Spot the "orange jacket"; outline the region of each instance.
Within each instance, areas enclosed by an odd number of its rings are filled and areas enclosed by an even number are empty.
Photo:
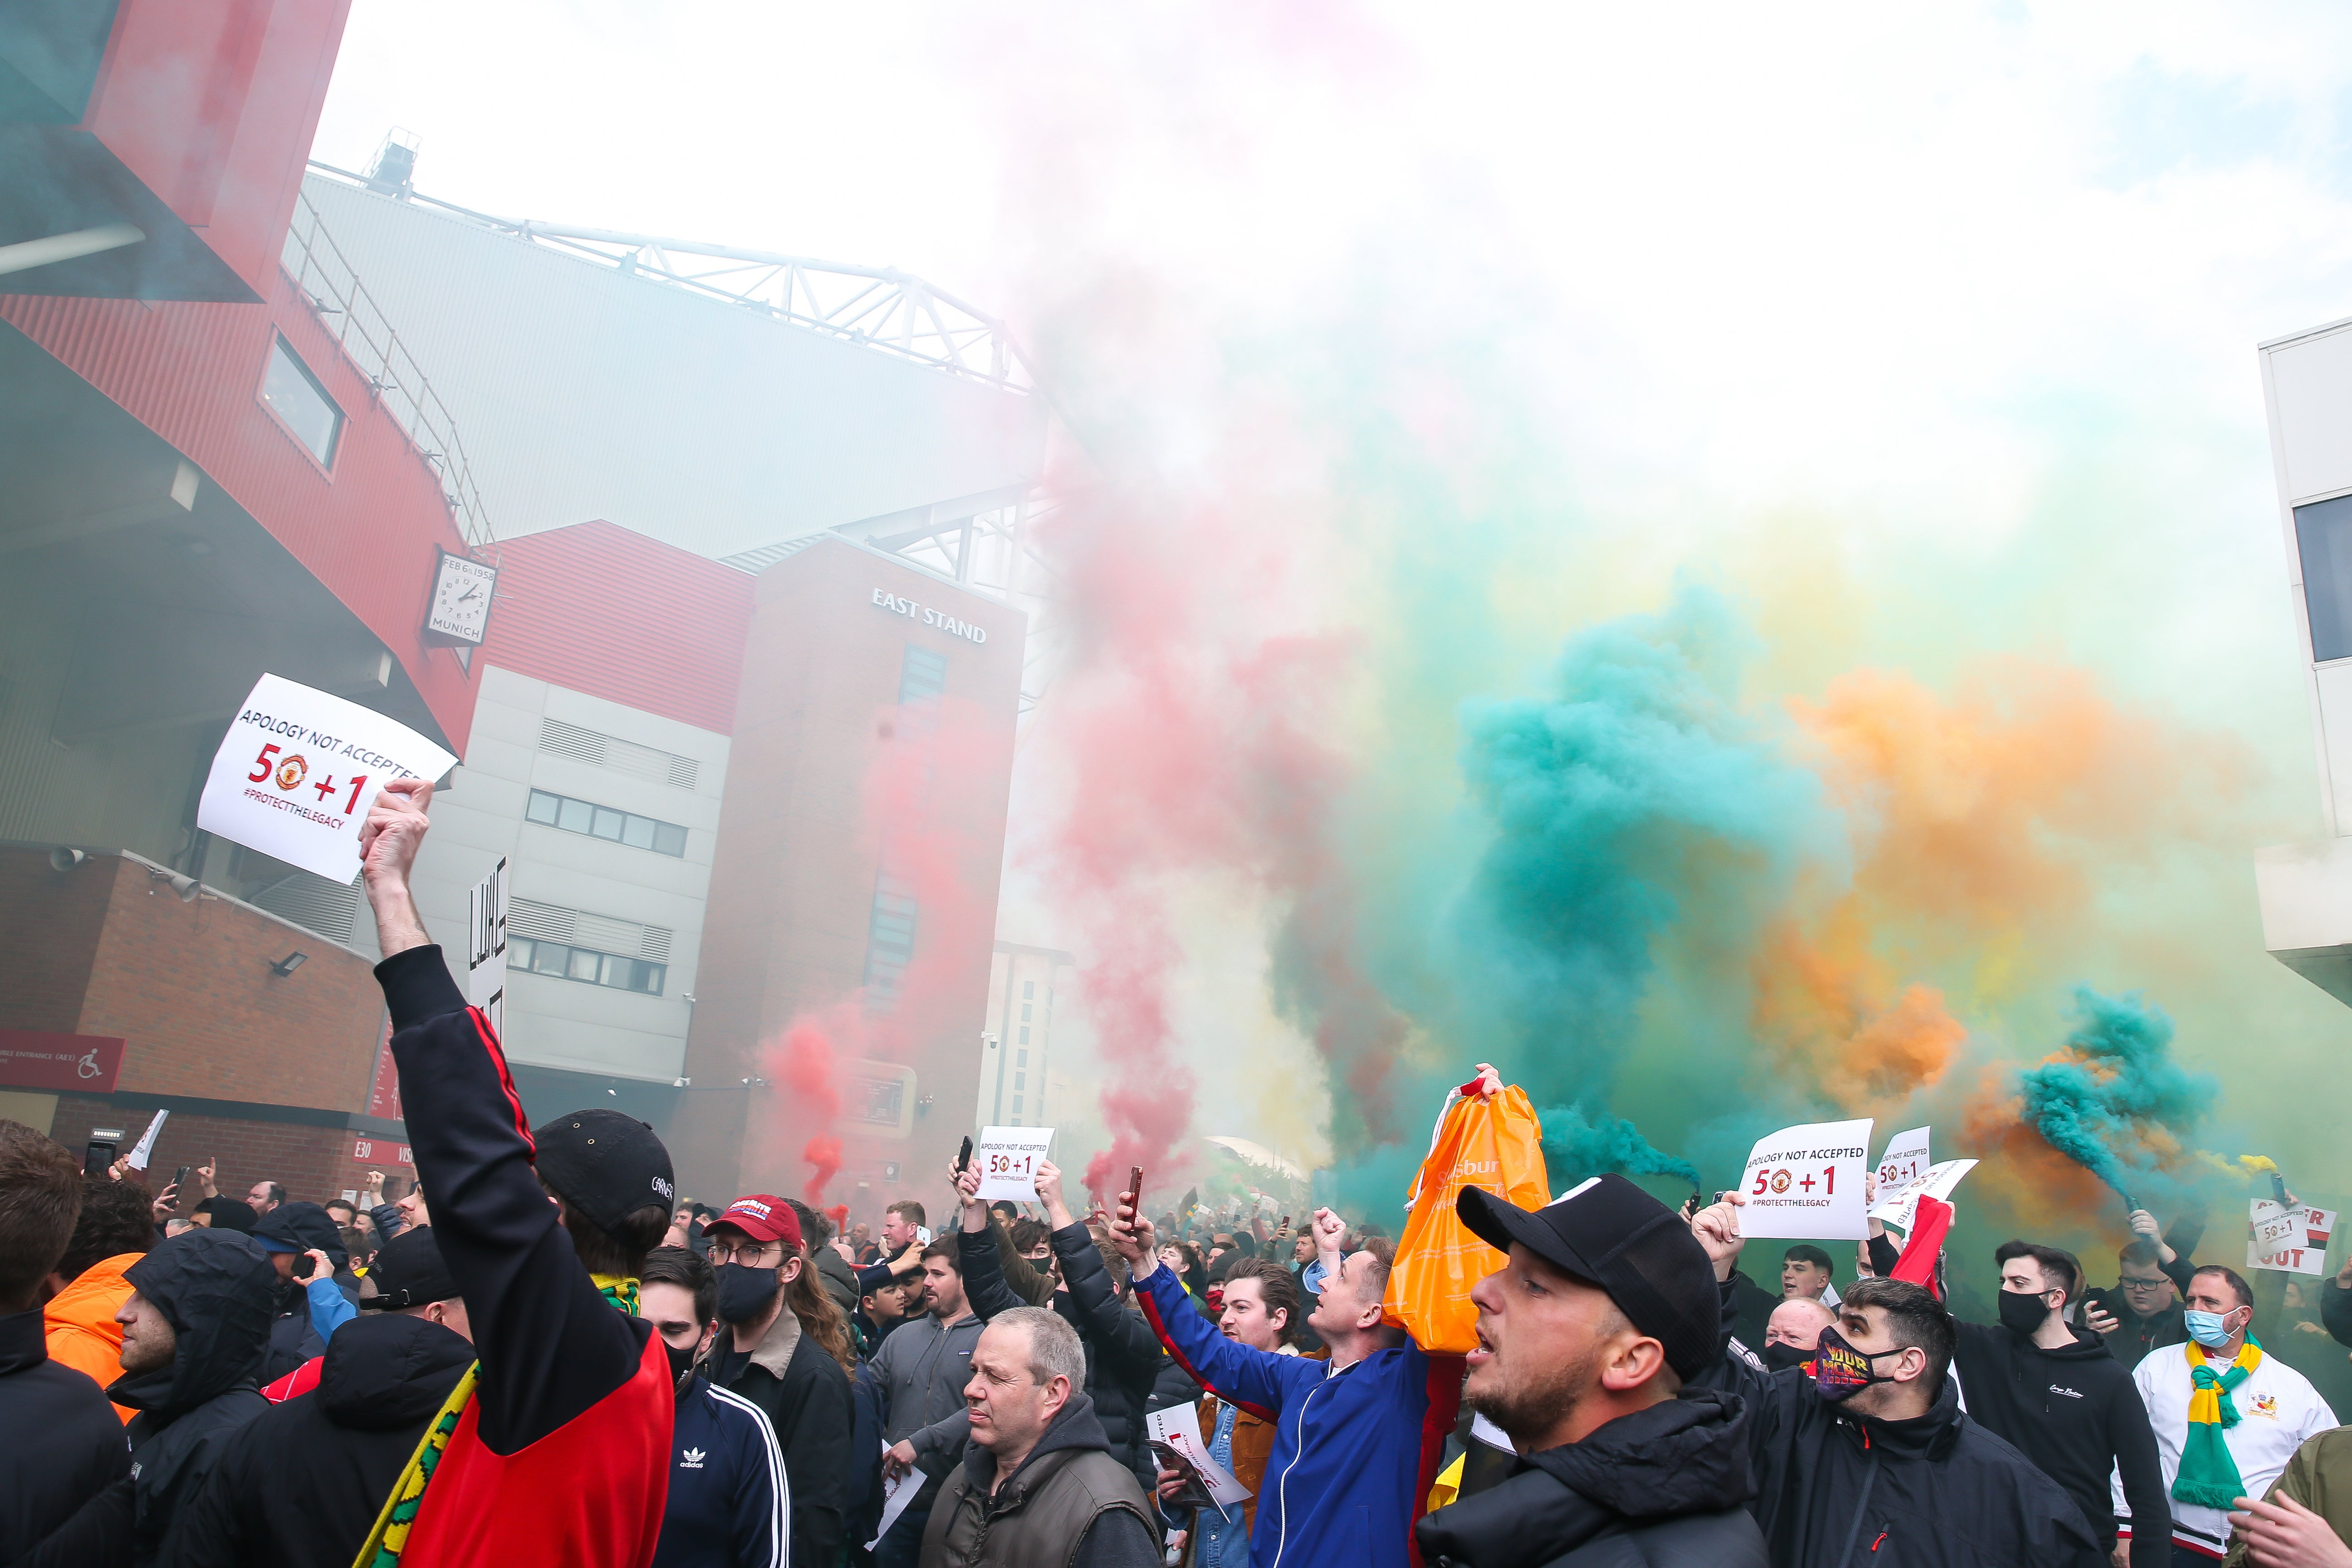
[[[126,1252],[95,1263],[46,1305],[44,1315],[48,1359],[89,1375],[104,1389],[121,1375],[119,1357],[123,1335],[121,1327],[113,1321],[115,1313],[134,1291],[122,1274],[145,1254]],[[126,1424],[136,1412],[118,1405],[114,1410]]]

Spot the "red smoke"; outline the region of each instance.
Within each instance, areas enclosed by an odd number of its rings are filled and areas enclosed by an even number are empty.
[[[1283,593],[1299,549],[1223,507],[1155,517],[1147,500],[1099,493],[1072,499],[1053,520],[1041,543],[1065,578],[1061,602],[1074,607],[1074,648],[1036,723],[1067,796],[1043,815],[1052,824],[1040,858],[1059,910],[1082,933],[1081,987],[1110,1075],[1101,1102],[1113,1146],[1089,1161],[1084,1181],[1097,1194],[1116,1191],[1129,1166],[1143,1166],[1148,1183],[1178,1177],[1172,1153],[1190,1124],[1195,1082],[1173,1039],[1170,986],[1184,955],[1171,908],[1180,877],[1221,876],[1263,898],[1282,927],[1273,941],[1281,994],[1333,1070],[1335,1100],[1358,1104],[1376,1136],[1391,1132],[1387,1072],[1405,1030],[1354,958],[1356,891],[1339,843],[1337,815],[1353,767],[1328,728],[1348,688],[1353,645],[1344,637],[1269,633],[1313,618]]]

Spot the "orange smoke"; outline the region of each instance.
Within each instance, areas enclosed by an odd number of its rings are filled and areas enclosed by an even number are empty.
[[[1752,1017],[1759,1038],[1780,1048],[1782,1065],[1810,1077],[1827,1099],[1849,1115],[1885,1115],[1896,1110],[1915,1090],[1935,1084],[1951,1065],[1968,1032],[1947,1010],[1941,991],[1917,984],[1899,987],[1893,968],[1871,952],[1868,929],[1857,900],[1851,897],[1837,901],[1811,938],[1790,920],[1768,934],[1758,961]]]
[[[2084,1167],[2057,1152],[2022,1120],[2021,1099],[2008,1088],[2002,1069],[1988,1067],[1980,1083],[1963,1106],[1959,1143],[1963,1152],[1981,1162],[1969,1177],[1970,1197],[2012,1228],[2053,1235],[2084,1228],[2085,1220],[2116,1201],[2114,1194]]]

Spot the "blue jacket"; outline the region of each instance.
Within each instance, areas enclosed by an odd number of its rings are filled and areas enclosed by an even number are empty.
[[[781,1450],[768,1417],[756,1405],[695,1374],[681,1388],[676,1408],[670,1479],[653,1568],[784,1568],[789,1560],[789,1489]]]
[[[1412,1526],[1421,1513],[1459,1405],[1461,1358],[1428,1356],[1409,1340],[1335,1373],[1327,1362],[1267,1353],[1229,1340],[1192,1305],[1176,1276],[1163,1266],[1136,1282],[1138,1298],[1170,1353],[1205,1388],[1277,1426],[1250,1539],[1253,1568],[1306,1568],[1308,1563],[1341,1563],[1352,1568],[1408,1568]]]

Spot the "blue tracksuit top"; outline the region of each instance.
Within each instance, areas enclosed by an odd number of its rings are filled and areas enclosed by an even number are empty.
[[[768,1417],[755,1404],[711,1384],[698,1373],[677,1401],[668,1490],[652,1568],[790,1568],[789,1491],[781,1450]]]
[[[1208,1390],[1277,1426],[1258,1501],[1249,1555],[1253,1568],[1299,1568],[1334,1563],[1368,1568],[1407,1568],[1412,1561],[1410,1529],[1422,1511],[1458,1405],[1462,1369],[1459,1356],[1430,1357],[1410,1341],[1335,1373],[1325,1361],[1267,1353],[1228,1339],[1192,1304],[1176,1277],[1163,1266],[1136,1282],[1138,1299],[1171,1355]]]

